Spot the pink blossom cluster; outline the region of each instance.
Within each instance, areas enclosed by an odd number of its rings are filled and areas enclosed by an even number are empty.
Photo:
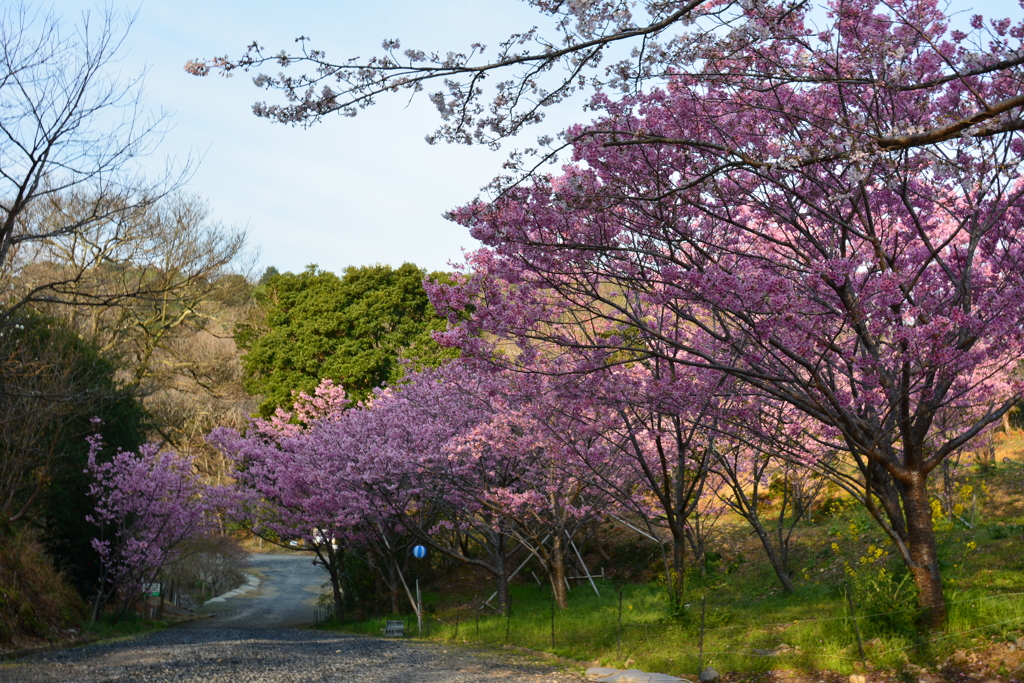
[[[509,190],[493,203],[466,206],[452,215],[487,246],[471,256],[456,284],[431,287],[433,302],[453,323],[441,340],[506,368],[527,372],[539,357],[553,357],[574,373],[631,359],[664,367],[660,377],[712,373],[744,399],[727,412],[755,416],[763,404],[790,412],[787,428],[757,428],[758,421],[744,418],[736,438],[793,447],[794,428],[825,454],[841,450],[852,475],[811,458],[864,503],[901,553],[937,626],[941,621],[942,589],[927,490],[930,472],[993,425],[1024,396],[1021,374],[1014,372],[1024,351],[1024,180],[1021,176],[1023,80],[1006,64],[1019,64],[1024,27],[994,21],[992,49],[980,60],[972,45],[983,39],[979,18],[971,35],[949,29],[950,19],[930,0],[889,3],[833,1],[826,30],[814,29],[806,5],[792,8],[761,27],[755,45],[732,44],[705,51],[700,69],[674,75],[667,87],[616,99],[599,94],[592,104],[602,118],[568,131],[574,155],[562,172]]]
[[[141,593],[145,584],[157,581],[162,568],[179,557],[188,542],[213,532],[215,525],[214,511],[218,498],[217,491],[208,487],[202,482],[189,457],[151,444],[144,445],[136,453],[118,450],[109,460],[101,459],[103,439],[98,434],[90,437],[86,471],[95,479],[88,491],[96,503],[94,511],[87,519],[99,527],[100,535],[91,542],[101,561],[101,577],[93,612],[94,620],[100,608],[112,597],[118,596],[117,615],[123,615]]]

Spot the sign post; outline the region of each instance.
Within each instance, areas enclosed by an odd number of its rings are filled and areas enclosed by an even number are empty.
[[[417,617],[418,633],[422,635],[422,618],[423,608],[419,585],[418,578],[417,578],[415,583],[416,593],[416,613]],[[425,547],[421,545],[416,545],[413,549],[413,554],[414,558],[422,560],[426,557],[427,552]]]

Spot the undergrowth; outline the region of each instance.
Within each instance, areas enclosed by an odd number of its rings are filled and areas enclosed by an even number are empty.
[[[26,639],[50,639],[62,630],[77,625],[83,614],[83,604],[75,591],[65,582],[64,578],[53,566],[40,543],[30,531],[23,529],[14,529],[0,539],[0,645],[10,645]]]
[[[138,635],[168,627],[170,622],[165,621],[144,619],[134,611],[129,613],[115,621],[109,614],[105,614],[93,624],[83,623],[82,629],[92,635],[93,639],[100,641],[111,640]]]
[[[975,490],[993,490],[978,513],[936,523],[948,606],[946,630],[932,633],[922,628],[914,585],[896,552],[859,507],[839,503],[799,526],[790,567],[798,588],[791,596],[783,593],[756,545],[750,541],[734,543],[729,556],[717,558],[703,577],[692,571],[687,578],[687,607],[679,614],[671,615],[665,590],[657,580],[643,584],[598,582],[599,596],[585,583],[573,584],[567,610],[555,611],[553,643],[550,587],[533,583],[513,584],[511,617],[480,605],[482,600],[425,591],[425,637],[434,640],[525,647],[602,665],[692,676],[709,663],[722,671],[760,672],[775,669],[855,671],[865,666],[907,672],[913,665],[936,667],[956,652],[1020,638],[1024,624],[1024,512],[1019,503],[1024,467],[1015,462],[1004,462],[969,475]],[[418,636],[415,615],[405,614],[342,624],[327,622],[324,627],[380,636],[386,619],[404,619],[408,636]],[[736,538],[742,538],[742,526],[735,526]],[[703,655],[700,620],[703,603]]]

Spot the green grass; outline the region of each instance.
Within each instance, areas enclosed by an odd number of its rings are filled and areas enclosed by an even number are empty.
[[[790,563],[798,588],[792,596],[783,594],[760,549],[738,525],[730,557],[722,558],[706,576],[689,575],[686,588],[687,608],[678,616],[670,613],[665,589],[656,583],[623,585],[621,643],[618,637],[619,587],[601,581],[599,598],[588,585],[573,585],[567,610],[555,613],[555,640],[552,646],[550,593],[547,585],[525,584],[512,585],[512,617],[470,608],[480,599],[424,593],[428,615],[424,637],[434,640],[526,647],[573,659],[693,677],[702,665],[712,664],[721,671],[756,672],[776,669],[852,671],[861,657],[845,591],[852,590],[865,657],[877,667],[901,672],[909,664],[936,667],[957,649],[976,650],[990,643],[1020,638],[1024,626],[1024,507],[1017,505],[1024,469],[1017,463],[1001,463],[993,470],[971,476],[975,486],[985,482],[992,488],[973,528],[947,524],[938,534],[948,606],[946,631],[932,634],[920,628],[913,587],[900,561],[862,510],[851,506],[798,528]],[[341,625],[346,631],[379,635],[385,618]],[[409,636],[417,635],[414,615],[390,616],[405,619]],[[701,598],[705,599],[703,659],[700,655]]]
[[[578,587],[571,592],[569,609],[555,613],[555,642],[552,648],[550,600],[546,591],[526,584],[512,587],[512,617],[463,608],[427,615],[424,637],[434,640],[528,647],[569,658],[622,668],[628,666],[677,675],[694,675],[702,665],[712,664],[720,670],[755,672],[773,669],[827,669],[850,674],[859,656],[855,631],[843,593],[819,584],[804,585],[792,596],[777,594],[740,601],[725,599],[709,591],[706,604],[703,661],[699,663],[700,607],[697,600],[680,616],[669,616],[663,590],[653,585],[630,585],[623,587],[623,617],[621,647],[618,638],[618,595],[613,586],[600,582],[601,598],[588,588]],[[1024,595],[998,597],[976,589],[968,592],[949,591],[949,621],[946,633],[921,635],[913,626],[916,610],[905,612],[894,628],[892,616],[860,611],[858,621],[868,660],[880,667],[899,670],[909,663],[931,665],[959,648],[969,648],[994,637],[1011,640],[1019,636],[1024,622]],[[344,625],[344,631],[379,635],[385,618]],[[756,652],[775,649],[783,643],[793,649],[775,656]],[[415,617],[405,614],[408,635],[416,635]]]
[[[163,621],[152,621],[144,619],[133,613],[129,613],[116,622],[108,615],[104,615],[94,624],[90,624],[86,620],[81,627],[83,631],[91,634],[98,641],[106,641],[138,636],[168,627],[171,622]]]

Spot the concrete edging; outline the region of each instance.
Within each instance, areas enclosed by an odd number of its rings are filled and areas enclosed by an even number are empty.
[[[258,589],[261,580],[256,576],[251,574],[244,574],[246,581],[241,585],[216,597],[211,598],[202,604],[225,602],[228,599]]]

